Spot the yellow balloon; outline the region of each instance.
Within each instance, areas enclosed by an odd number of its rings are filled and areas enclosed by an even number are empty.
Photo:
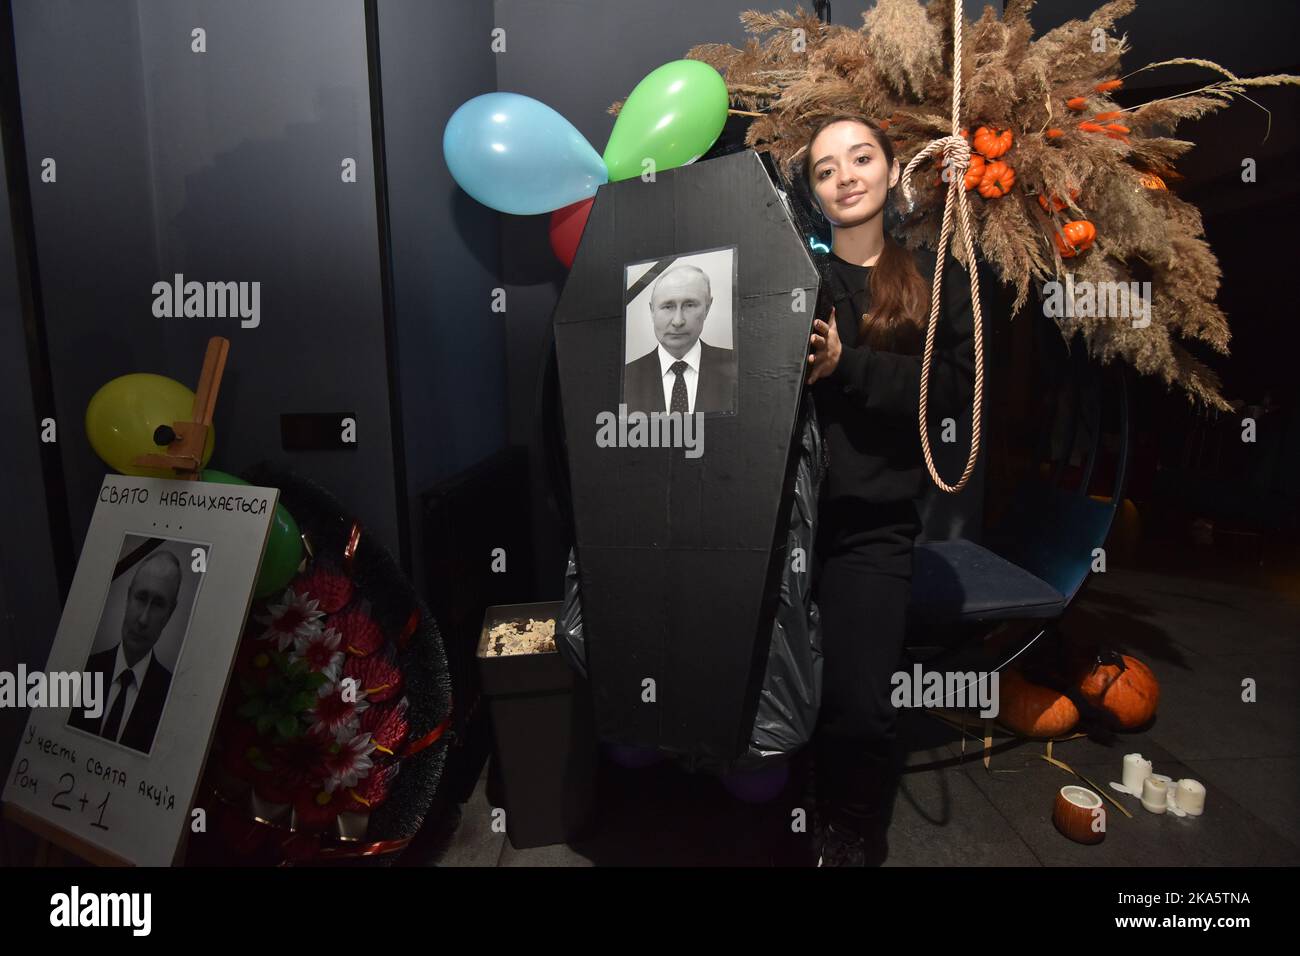
[[[116,378],[102,386],[91,399],[86,409],[85,424],[87,435],[96,454],[110,467],[123,474],[146,477],[173,478],[176,474],[170,469],[147,468],[133,464],[135,458],[141,455],[166,452],[166,447],[155,444],[154,435],[160,425],[170,426],[177,421],[190,421],[195,394],[190,389],[171,379],[151,373],[133,373]],[[206,466],[213,452],[215,429],[209,428],[201,465]]]

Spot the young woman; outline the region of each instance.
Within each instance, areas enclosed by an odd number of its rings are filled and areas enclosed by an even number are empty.
[[[818,837],[819,865],[873,865],[886,856],[885,832],[901,760],[896,751],[891,676],[899,667],[909,598],[914,541],[921,528],[917,502],[928,483],[918,431],[919,382],[936,254],[911,252],[885,236],[885,211],[901,172],[888,136],[868,118],[847,114],[828,117],[811,134],[802,169],[813,205],[831,226],[832,249],[821,263],[824,296],[833,306],[826,319],[815,319],[807,370],[830,462],[820,507],[814,591],[821,615],[823,650],[823,696],[814,748],[817,797],[824,804],[826,823]],[[973,326],[968,273],[950,257],[945,265],[943,297],[929,384],[928,413],[933,427],[949,416],[958,420],[970,403],[973,386]]]

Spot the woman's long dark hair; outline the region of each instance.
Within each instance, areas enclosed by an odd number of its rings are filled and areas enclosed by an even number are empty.
[[[883,250],[871,273],[869,281],[870,316],[859,316],[859,339],[875,348],[908,354],[920,354],[929,317],[930,290],[917,268],[912,253],[891,239],[886,230]],[[891,167],[895,158],[893,144],[884,130],[868,117],[852,113],[837,113],[821,120],[808,137],[802,168],[802,183],[813,211],[818,209],[812,177],[813,153],[812,144],[822,131],[836,122],[853,121],[868,128],[880,147],[887,167]]]

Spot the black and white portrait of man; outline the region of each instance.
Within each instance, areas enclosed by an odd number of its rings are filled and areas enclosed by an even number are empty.
[[[625,267],[625,362],[622,400],[629,412],[735,413],[737,382],[734,318],[735,247],[664,258]]]
[[[67,724],[146,754],[150,752],[171,685],[173,670],[188,627],[201,573],[192,569],[192,543],[127,534],[84,671],[102,675],[103,705],[98,718],[88,718],[82,710],[74,708]]]

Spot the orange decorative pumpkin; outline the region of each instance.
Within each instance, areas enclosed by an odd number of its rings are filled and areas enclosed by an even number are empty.
[[[1087,701],[1102,710],[1119,729],[1131,729],[1142,726],[1154,716],[1159,702],[1159,684],[1149,667],[1137,659],[1127,655],[1121,655],[1122,665],[1097,662],[1083,678],[1079,685],[1080,692]]]
[[[1078,723],[1080,715],[1073,702],[1060,692],[1029,682],[1018,671],[1002,671],[999,676],[999,711],[997,720],[1019,736],[1052,738],[1068,733]]]
[[[1054,233],[1055,242],[1062,258],[1071,258],[1090,247],[1096,235],[1095,227],[1090,221],[1084,220],[1070,221],[1065,224],[1061,233]]]
[[[975,151],[981,154],[987,159],[995,159],[1005,154],[1011,147],[1013,140],[1013,135],[1010,130],[996,131],[985,126],[977,129],[971,144]]]
[[[1003,161],[992,161],[986,163],[978,188],[979,194],[985,198],[996,198],[1006,195],[1014,184],[1015,180],[1014,170]]]

